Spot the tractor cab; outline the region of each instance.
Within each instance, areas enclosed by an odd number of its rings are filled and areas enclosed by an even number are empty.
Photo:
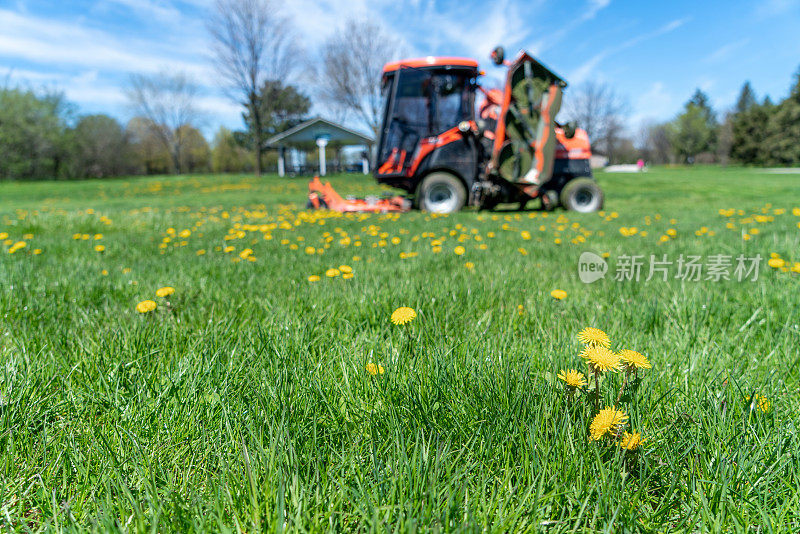
[[[466,124],[474,124],[476,80],[479,74],[477,62],[471,59],[430,57],[391,63],[384,67],[382,85],[383,109],[383,123],[376,155],[375,176],[378,181],[413,193],[419,181],[415,178],[438,168],[446,169],[465,183],[473,181],[478,167],[478,155],[475,144],[464,131]]]

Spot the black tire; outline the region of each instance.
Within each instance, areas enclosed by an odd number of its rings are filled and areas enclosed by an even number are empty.
[[[541,195],[541,203],[543,211],[553,211],[559,204],[559,197],[557,192],[553,190],[545,190]]]
[[[560,197],[561,203],[565,209],[582,213],[586,213],[598,211],[602,209],[604,201],[604,196],[602,190],[595,181],[589,178],[577,178],[568,182],[562,190]]]
[[[467,198],[466,190],[463,184],[458,178],[451,174],[443,172],[435,172],[428,175],[422,180],[417,193],[417,203],[420,209],[434,213],[452,213],[460,210],[465,205]]]

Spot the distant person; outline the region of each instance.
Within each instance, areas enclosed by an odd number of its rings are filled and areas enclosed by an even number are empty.
[[[644,160],[640,158],[637,162],[637,167],[639,172],[644,172],[645,162]]]

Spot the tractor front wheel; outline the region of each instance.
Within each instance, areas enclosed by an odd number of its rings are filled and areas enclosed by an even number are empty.
[[[452,213],[458,211],[465,205],[467,197],[466,190],[463,184],[458,178],[451,174],[442,172],[434,172],[424,178],[419,187],[417,195],[417,201],[420,209],[434,213]]]
[[[603,192],[595,181],[589,178],[577,178],[568,182],[561,191],[560,197],[561,203],[566,209],[582,213],[587,213],[597,211],[602,209],[604,201]]]

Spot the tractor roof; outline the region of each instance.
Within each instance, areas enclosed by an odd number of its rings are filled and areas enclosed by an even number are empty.
[[[439,57],[429,56],[424,58],[416,58],[403,60],[387,63],[383,68],[383,73],[393,72],[401,68],[416,68],[439,67],[464,67],[478,69],[478,62],[474,59],[458,57]]]

